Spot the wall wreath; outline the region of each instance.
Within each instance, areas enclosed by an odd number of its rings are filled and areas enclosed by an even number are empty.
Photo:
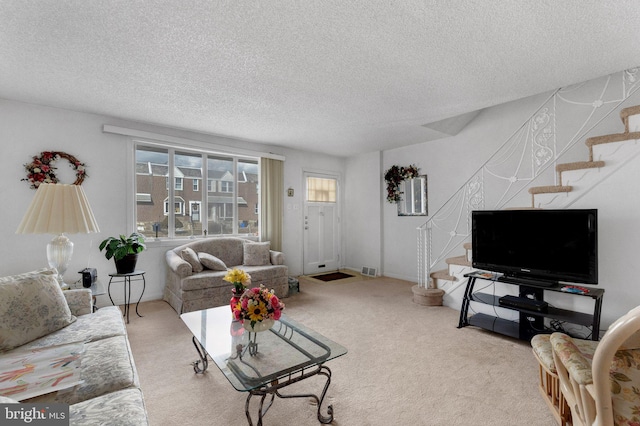
[[[404,180],[414,178],[419,176],[419,170],[414,164],[407,167],[402,167],[394,165],[386,171],[384,177],[387,184],[387,196],[386,198],[389,203],[396,203],[400,201],[402,192],[399,189],[400,183]]]
[[[43,151],[37,156],[33,156],[33,161],[24,165],[27,172],[27,177],[20,180],[29,182],[32,189],[37,189],[41,183],[58,183],[58,179],[55,173],[56,167],[53,165],[62,158],[68,160],[69,164],[75,171],[76,175],[76,180],[72,183],[75,185],[81,185],[86,176],[85,164],[81,162],[75,157],[67,153],[54,151]]]

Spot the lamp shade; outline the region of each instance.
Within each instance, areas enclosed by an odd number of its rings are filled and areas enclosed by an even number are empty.
[[[81,186],[69,184],[54,184],[44,183],[39,186],[33,199],[16,232],[20,234],[39,234],[43,233],[56,234],[66,233],[70,234],[99,232],[99,228],[85,194]]]

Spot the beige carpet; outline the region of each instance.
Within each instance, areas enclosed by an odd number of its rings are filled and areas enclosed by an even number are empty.
[[[411,282],[383,278],[327,283],[301,278],[301,292],[285,300],[286,314],[347,347],[349,351],[346,355],[327,363],[333,374],[327,400],[335,409],[334,425],[350,426],[383,425],[502,425],[553,426],[554,420],[537,389],[538,370],[529,344],[470,327],[457,330],[458,312],[447,307],[425,307],[411,303]],[[169,305],[161,301],[141,303],[139,310],[144,319],[133,315],[127,328],[149,414],[151,425],[247,425],[244,410],[246,394],[235,391],[213,362],[205,375],[195,375],[190,364],[197,358],[189,332]],[[318,425],[315,406],[308,399],[277,399],[264,419],[264,425]],[[321,380],[310,379],[298,384],[320,394]]]

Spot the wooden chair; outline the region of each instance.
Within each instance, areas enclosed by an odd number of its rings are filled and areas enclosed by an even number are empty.
[[[573,424],[571,416],[571,410],[561,390],[555,363],[549,334],[538,334],[532,338],[531,344],[534,355],[539,364],[539,390],[545,401],[549,406],[555,418],[560,426],[570,426]],[[572,339],[579,350],[586,358],[591,359],[598,344],[597,341],[577,339]]]
[[[614,322],[597,346],[591,360],[591,354],[580,349],[581,341],[570,337],[562,333],[553,333],[550,337],[555,366],[560,385],[560,389],[571,410],[572,423],[577,426],[590,425],[604,426],[623,425],[632,425],[640,422],[640,307],[636,307]]]
[[[554,360],[553,359],[553,351],[551,346],[549,334],[538,334],[532,338],[531,343],[533,353],[539,364],[539,390],[543,398],[548,405],[556,420],[560,426],[572,426],[570,409],[561,391]]]

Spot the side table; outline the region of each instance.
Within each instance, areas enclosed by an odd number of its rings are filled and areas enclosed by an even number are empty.
[[[146,283],[144,275],[146,271],[136,270],[135,272],[122,274],[117,273],[109,274],[110,278],[108,288],[108,293],[112,304],[115,306],[110,291],[111,283],[124,282],[124,312],[123,316],[126,316],[126,322],[129,323],[129,308],[131,296],[131,283],[142,281],[143,285],[143,288],[135,307],[136,313],[139,317],[143,317],[138,313],[138,306],[144,293],[146,287]]]

